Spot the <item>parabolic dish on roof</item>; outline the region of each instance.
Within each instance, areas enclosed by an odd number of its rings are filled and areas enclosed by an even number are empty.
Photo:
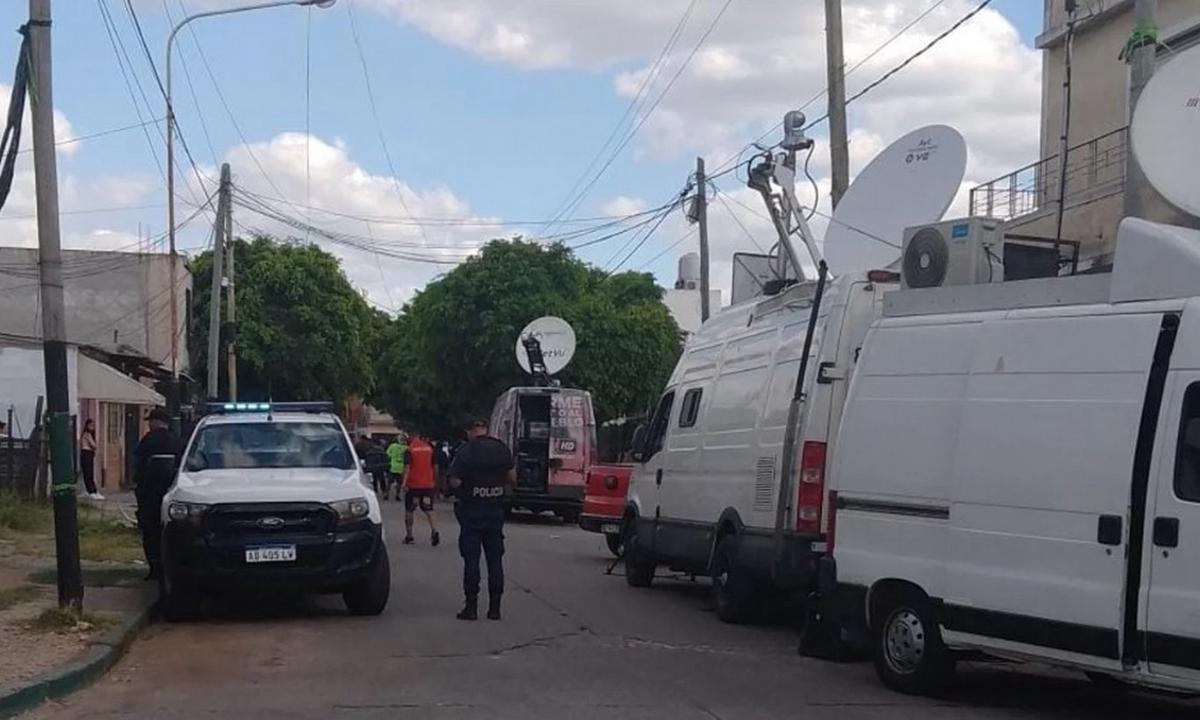
[[[904,228],[939,221],[958,193],[965,171],[967,159],[965,141],[958,131],[946,125],[932,125],[915,130],[896,141],[874,158],[856,177],[834,211],[825,235],[823,251],[831,272],[837,274],[884,268],[900,257]]]
[[[1200,216],[1200,180],[1197,176],[1197,169],[1200,165],[1200,45],[1179,53],[1157,70],[1141,94],[1133,118],[1131,132],[1133,150],[1147,178],[1157,191],[1170,202],[1191,215]]]
[[[539,341],[547,374],[552,375],[557,374],[569,364],[576,348],[576,337],[572,327],[563,319],[553,316],[543,316],[532,321],[519,333],[515,348],[516,359],[526,373],[531,371],[527,352],[522,342],[526,337],[534,337]]]

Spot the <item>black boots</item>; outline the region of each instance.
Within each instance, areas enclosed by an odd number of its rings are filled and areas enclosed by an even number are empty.
[[[458,613],[456,617],[461,620],[472,621],[477,620],[478,616],[478,607],[477,598],[473,597],[468,597],[465,602],[463,609]]]
[[[459,620],[473,621],[478,619],[478,602],[476,597],[468,597],[465,602],[463,608],[456,616]],[[501,620],[501,595],[490,595],[489,599],[487,615],[488,620]]]

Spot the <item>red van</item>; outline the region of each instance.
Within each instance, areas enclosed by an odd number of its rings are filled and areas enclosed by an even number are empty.
[[[590,393],[579,388],[536,387],[511,387],[496,399],[491,418],[491,431],[513,449],[517,472],[517,483],[512,506],[536,512],[551,511],[567,522],[577,523],[583,504],[585,480],[594,455],[595,443],[595,423]]]
[[[625,508],[628,489],[633,466],[622,464],[598,464],[590,467],[587,477],[582,512],[579,519],[579,525],[585,531],[604,533],[609,550],[615,555],[620,554],[622,540],[621,533],[621,523]]]

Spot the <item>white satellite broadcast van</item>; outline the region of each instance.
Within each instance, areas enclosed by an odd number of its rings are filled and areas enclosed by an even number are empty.
[[[757,295],[710,318],[690,339],[645,430],[635,439],[634,467],[624,525],[627,580],[633,587],[650,585],[658,566],[711,578],[718,617],[732,623],[751,619],[764,599],[776,592],[806,595],[812,590],[824,548],[825,470],[856,356],[869,326],[881,314],[884,292],[898,288],[899,273],[882,267],[898,257],[904,227],[940,218],[959,187],[966,161],[965,141],[953,128],[932,125],[904,136],[876,158],[860,175],[839,207],[856,214],[833,219],[835,227],[852,227],[864,246],[882,245],[890,259],[877,264],[878,252],[859,252],[860,270],[846,269],[856,260],[850,240],[839,273],[825,284],[823,271],[803,270],[789,239],[796,233],[803,239],[815,266],[825,267],[794,196],[794,154],[771,157],[750,171],[751,186],[762,194],[780,232],[779,252],[762,260],[778,262],[774,281],[766,281]],[[807,148],[802,115],[785,117],[785,151]],[[880,188],[892,188],[897,201],[883,206],[877,201]],[[787,277],[786,263],[797,269],[798,284]]]
[[[1200,398],[1200,232],[1128,218],[1120,226],[1112,273],[949,287],[907,288],[887,296],[884,316],[868,333],[845,407],[836,455],[831,461],[825,586],[835,587],[825,608],[846,628],[867,630],[880,679],[901,692],[929,692],[945,681],[960,650],[1047,661],[1105,676],[1165,688],[1200,691]]]

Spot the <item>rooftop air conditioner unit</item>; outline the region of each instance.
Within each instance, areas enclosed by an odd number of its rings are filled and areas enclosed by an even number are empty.
[[[907,228],[903,234],[902,270],[902,288],[922,288],[1002,282],[1004,277],[1001,257],[1003,242],[998,221],[988,218],[972,217]]]

